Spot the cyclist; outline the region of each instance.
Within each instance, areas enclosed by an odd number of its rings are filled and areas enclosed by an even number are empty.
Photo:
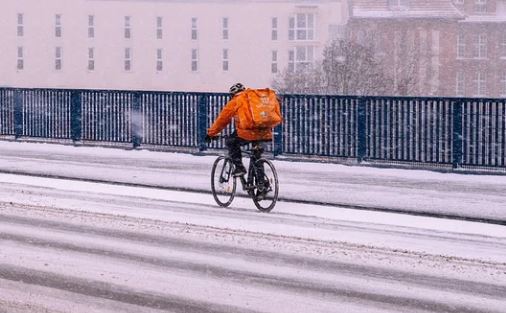
[[[207,131],[206,141],[210,142],[214,136],[217,136],[234,118],[235,124],[235,129],[231,135],[226,140],[226,145],[231,159],[235,166],[233,176],[238,177],[246,174],[246,169],[242,162],[241,146],[254,142],[265,141],[272,141],[272,128],[267,128],[247,129],[241,123],[241,119],[243,120],[249,116],[248,109],[248,100],[245,91],[246,89],[242,83],[236,83],[229,88],[232,98],[225,106],[215,121]],[[260,159],[263,149],[253,151],[255,158]],[[263,177],[263,169],[258,168],[258,170]],[[280,117],[281,112],[277,112]]]

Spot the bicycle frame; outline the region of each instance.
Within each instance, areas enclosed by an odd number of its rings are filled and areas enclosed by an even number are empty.
[[[254,143],[251,151],[247,151],[243,150],[243,152],[249,156],[249,163],[247,175],[241,176],[240,181],[244,191],[246,191],[249,193],[255,189],[254,178],[257,177],[258,179],[258,169],[255,165],[257,161],[261,158],[261,154],[263,151],[263,149],[259,143]],[[258,153],[258,155],[254,154]]]
[[[251,152],[252,151],[243,150],[241,151],[249,156],[249,162],[248,171],[246,175],[239,177],[243,190],[247,192],[253,191],[256,187],[253,181],[255,177],[258,177],[258,170],[255,165],[261,155],[255,155],[255,151]],[[231,173],[233,168],[233,164],[227,163],[230,165],[222,167],[220,175],[220,183],[227,182],[232,178]],[[259,149],[256,151],[262,151],[262,148],[257,146],[256,148],[255,146],[251,149]]]
[[[227,156],[219,156],[214,162],[211,173],[211,186],[214,199],[221,207],[228,207],[232,202],[235,196],[236,190],[237,180],[239,180],[243,189],[252,199],[258,209],[263,212],[270,212],[274,207],[278,198],[278,180],[276,171],[273,164],[268,160],[262,158],[263,147],[261,142],[253,142],[251,148],[247,148],[241,147],[241,151],[245,154],[244,158],[249,158],[248,169],[244,176],[234,177],[232,174],[235,168],[231,158]],[[265,173],[267,167],[269,174]],[[269,192],[270,196],[266,197]]]

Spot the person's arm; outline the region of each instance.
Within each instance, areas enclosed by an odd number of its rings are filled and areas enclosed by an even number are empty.
[[[212,137],[217,135],[230,123],[236,112],[236,101],[237,100],[233,99],[228,102],[212,125],[208,130],[208,135]]]

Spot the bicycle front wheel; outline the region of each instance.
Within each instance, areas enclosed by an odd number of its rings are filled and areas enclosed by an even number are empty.
[[[223,156],[217,158],[213,165],[211,175],[211,183],[212,193],[215,200],[217,204],[223,207],[228,207],[232,202],[235,196],[236,186],[236,178],[232,174],[234,167],[231,159]]]
[[[270,212],[274,207],[278,199],[279,186],[277,173],[273,164],[269,160],[263,159],[259,159],[256,163],[257,169],[263,169],[263,178],[262,175],[262,171],[257,170],[255,180],[255,191],[252,196],[254,203],[258,210],[265,212]]]

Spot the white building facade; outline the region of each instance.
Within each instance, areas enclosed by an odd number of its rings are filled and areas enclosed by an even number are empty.
[[[346,0],[289,1],[285,0],[224,0],[220,1],[198,0],[177,1],[165,0],[2,0],[0,7],[0,86],[32,88],[64,88],[217,92],[226,91],[231,84],[238,82],[255,87],[270,86],[278,72],[312,62],[319,58],[329,40],[340,36],[347,19]]]

